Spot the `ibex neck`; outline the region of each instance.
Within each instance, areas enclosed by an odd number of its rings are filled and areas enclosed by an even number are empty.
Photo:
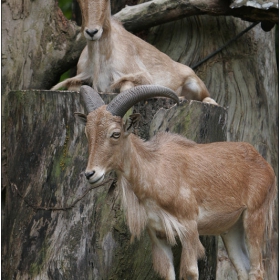
[[[155,164],[154,164],[156,160],[154,151],[157,149],[153,142],[145,142],[141,139],[135,135],[131,134],[128,139],[129,144],[124,152],[123,165],[123,171],[119,175],[125,177],[127,181],[129,181],[135,192],[137,195],[137,189],[142,187],[144,182],[142,181],[146,181],[146,177],[148,177],[155,172],[156,168]]]
[[[96,41],[87,41],[88,53],[88,58],[89,68],[92,69],[93,74],[92,79],[92,83],[96,90],[102,91],[106,91],[109,86],[110,80],[110,75],[107,73],[110,73],[110,69],[108,69],[108,65],[110,65],[110,59],[112,56],[113,45],[112,42],[111,26],[105,29],[100,39]]]

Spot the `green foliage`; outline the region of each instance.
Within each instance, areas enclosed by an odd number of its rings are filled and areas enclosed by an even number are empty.
[[[59,6],[61,9],[63,13],[67,19],[71,19],[72,17],[72,0],[59,0],[58,2]]]
[[[70,78],[70,70],[67,71],[60,76],[60,78],[59,82],[63,81],[68,78]]]
[[[72,19],[72,0],[58,0],[58,4],[62,11],[64,15],[68,20]],[[59,82],[60,82],[70,77],[70,75],[69,70],[62,75],[61,76]]]

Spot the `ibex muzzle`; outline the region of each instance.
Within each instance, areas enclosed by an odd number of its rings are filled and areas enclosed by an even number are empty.
[[[103,25],[107,26],[109,24],[106,22],[110,16],[111,11],[110,10],[110,1],[108,0],[78,0],[81,9],[82,15],[83,30],[85,38],[90,41],[93,41],[98,40],[101,38],[103,31]]]

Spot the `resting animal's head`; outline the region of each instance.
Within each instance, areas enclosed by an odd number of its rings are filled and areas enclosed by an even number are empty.
[[[123,117],[130,108],[139,101],[158,96],[172,98],[179,104],[179,99],[175,92],[167,88],[159,86],[138,86],[118,94],[108,105],[105,105],[103,100],[95,90],[88,86],[82,86],[80,91],[83,97],[88,112],[87,116],[81,113],[74,113],[79,122],[85,125],[85,132],[88,140],[89,148],[89,155],[87,167],[85,172],[85,176],[91,184],[96,184],[102,182],[106,173],[112,170],[115,170],[121,167],[115,165],[118,162],[127,146],[128,137],[139,118],[140,114],[134,114],[130,115],[125,123],[123,123]]]
[[[110,7],[110,0],[78,0],[82,15],[82,22],[84,35],[87,40],[93,41],[101,39],[102,34],[105,29],[110,27],[109,21],[111,12]]]

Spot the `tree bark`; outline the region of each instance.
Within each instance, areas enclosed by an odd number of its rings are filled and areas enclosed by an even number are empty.
[[[3,279],[124,279],[160,279],[152,268],[150,243],[146,233],[142,236],[141,240],[130,244],[130,235],[126,226],[120,202],[119,190],[112,182],[91,191],[70,209],[66,209],[66,205],[70,205],[89,188],[83,174],[87,160],[87,142],[83,132],[83,127],[74,121],[73,111],[85,111],[80,102],[80,96],[75,92],[21,91],[14,91],[9,94],[5,106],[6,142],[9,185],[6,190],[2,246],[2,275]],[[154,119],[152,129],[148,128],[153,116],[162,105],[167,108],[174,104],[168,99],[155,99],[147,102],[142,102],[134,107],[134,112],[141,112],[143,116],[138,133],[141,136],[152,134],[156,131],[159,124],[162,129],[175,131],[199,142],[212,141],[223,141],[225,137],[225,124],[226,112],[223,108],[196,102],[189,103],[166,110],[161,109]],[[216,244],[213,238],[202,241],[208,243],[209,256],[200,262],[201,275],[207,275],[206,279],[214,279],[216,259],[210,256],[215,256]],[[42,207],[34,210],[20,197],[19,193],[31,204]],[[59,211],[49,211],[41,209],[49,207],[65,208]],[[112,96],[105,96],[104,100],[108,103]],[[176,246],[175,253],[179,250]]]
[[[12,0],[14,1],[2,1],[2,38],[3,42],[2,47],[2,93],[5,97],[10,90],[19,89],[49,89],[59,79],[60,75],[76,64],[82,50],[86,44],[84,37],[80,33],[80,29],[74,22],[66,20],[57,4],[54,0],[30,1]]]

